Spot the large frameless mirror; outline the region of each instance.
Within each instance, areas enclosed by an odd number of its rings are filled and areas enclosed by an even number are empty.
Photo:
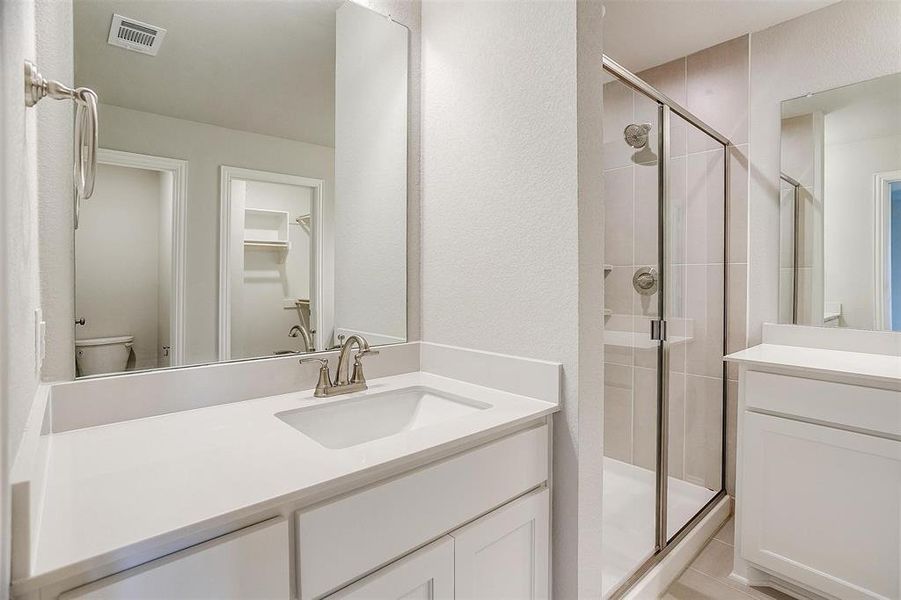
[[[79,376],[327,350],[356,333],[375,345],[406,342],[406,264],[408,31],[402,25],[352,2],[134,0],[74,0],[74,58],[76,85],[93,89],[99,94],[100,147],[95,194],[83,203],[75,239],[75,363]]]
[[[781,208],[780,285],[779,319],[781,323],[874,330],[901,330],[901,74],[895,74],[782,102],[780,204]]]

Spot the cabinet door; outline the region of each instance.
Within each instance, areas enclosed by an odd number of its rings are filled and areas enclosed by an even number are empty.
[[[457,600],[535,600],[549,598],[549,490],[542,489],[510,503],[451,534],[455,541],[455,587]]]
[[[899,568],[901,553],[901,442],[746,411],[742,439],[741,554],[746,560],[832,596],[848,599],[884,599],[901,597],[899,586]]]
[[[333,594],[327,596],[325,600],[454,600],[454,541],[450,536],[445,537],[377,571],[357,582]]]
[[[290,587],[288,526],[285,518],[276,518],[209,541],[62,594],[59,600],[177,600],[198,599],[221,600],[227,598],[246,600],[288,600],[291,596]]]

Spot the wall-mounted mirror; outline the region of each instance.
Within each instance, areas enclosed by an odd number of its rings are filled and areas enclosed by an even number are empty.
[[[901,74],[895,74],[782,102],[781,173],[780,322],[819,326],[901,331]]]
[[[335,0],[308,1],[74,0],[74,59],[76,84],[94,89],[100,96],[100,152],[95,194],[82,205],[75,241],[75,360],[79,376],[326,350],[355,332],[377,345],[406,341],[406,266],[408,30],[402,25],[357,4]]]

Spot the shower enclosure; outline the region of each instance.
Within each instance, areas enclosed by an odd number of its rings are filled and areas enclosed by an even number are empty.
[[[723,361],[726,327],[726,219],[729,140],[659,90],[605,56],[603,64],[609,78],[604,87],[605,229],[605,400],[603,536],[604,597],[619,597],[691,530],[724,495],[725,375]]]

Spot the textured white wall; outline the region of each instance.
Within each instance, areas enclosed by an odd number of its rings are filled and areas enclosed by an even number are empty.
[[[3,2],[2,66],[3,130],[2,219],[4,252],[3,304],[0,313],[3,325],[0,337],[2,348],[1,394],[7,411],[9,461],[15,456],[39,378],[36,368],[34,310],[40,306],[39,281],[37,158],[37,113],[47,102],[27,111],[23,102],[21,81],[23,60],[35,58],[35,15],[33,1]]]
[[[346,3],[338,10],[336,19],[335,192],[335,263],[340,266],[335,272],[335,327],[381,335],[406,340],[406,263],[407,173],[404,165],[407,154],[407,102],[408,32],[406,28],[354,3]]]
[[[554,584],[558,599],[599,596],[599,545],[602,377],[601,333],[603,225],[600,197],[600,26],[598,13],[579,15],[579,22],[596,28],[593,35],[577,40],[577,7],[575,2],[424,2],[422,10],[423,76],[422,328],[423,340],[563,362],[563,412],[555,417],[554,466]],[[583,102],[577,103],[577,44],[586,54]],[[577,135],[577,123],[582,117],[591,124]],[[580,175],[584,175],[585,204],[580,203]],[[580,164],[580,147],[594,155]],[[580,309],[590,316],[580,331]],[[580,364],[592,364],[580,382]]]
[[[84,317],[87,322],[76,331],[77,339],[134,335],[135,370],[158,367],[158,346],[160,235],[160,214],[164,209],[161,200],[161,175],[154,171],[100,164],[98,168],[94,195],[82,203],[79,229],[76,233],[76,291],[75,304],[77,317]]]
[[[74,107],[71,102],[44,101],[36,114],[38,139],[37,160],[38,169],[40,281],[43,316],[46,323],[46,353],[42,370],[42,378],[49,381],[70,379],[74,374],[73,342],[74,336],[74,296],[72,292],[74,281],[74,259],[71,248],[73,238],[72,145]],[[35,4],[36,18],[36,61],[45,76],[70,84],[74,82],[72,3],[58,0],[37,0]]]
[[[0,310],[0,439],[0,557],[0,590],[7,590],[9,583],[10,518],[8,468],[18,449],[24,425],[38,382],[38,374],[35,368],[33,310],[39,306],[37,222],[35,111],[24,107],[22,95],[22,71],[24,58],[34,59],[34,7],[31,1],[0,2],[0,153]]]
[[[779,235],[780,104],[783,100],[901,71],[901,3],[895,1],[841,2],[751,35],[751,70],[750,134],[751,138],[749,218],[749,268],[748,289],[755,292],[748,297],[749,344],[760,343],[763,322],[778,321]]]
[[[324,180],[323,201],[326,222],[330,222],[333,193],[332,181],[334,149],[285,139],[243,132],[111,106],[100,105],[100,143],[105,148],[188,160],[186,306],[186,363],[216,361],[218,328],[218,296],[219,166],[225,165],[297,175]],[[324,253],[323,259],[326,271],[333,269],[333,256],[330,251]],[[331,306],[328,290],[323,304],[327,309]],[[326,239],[325,248],[330,248],[331,242]]]

